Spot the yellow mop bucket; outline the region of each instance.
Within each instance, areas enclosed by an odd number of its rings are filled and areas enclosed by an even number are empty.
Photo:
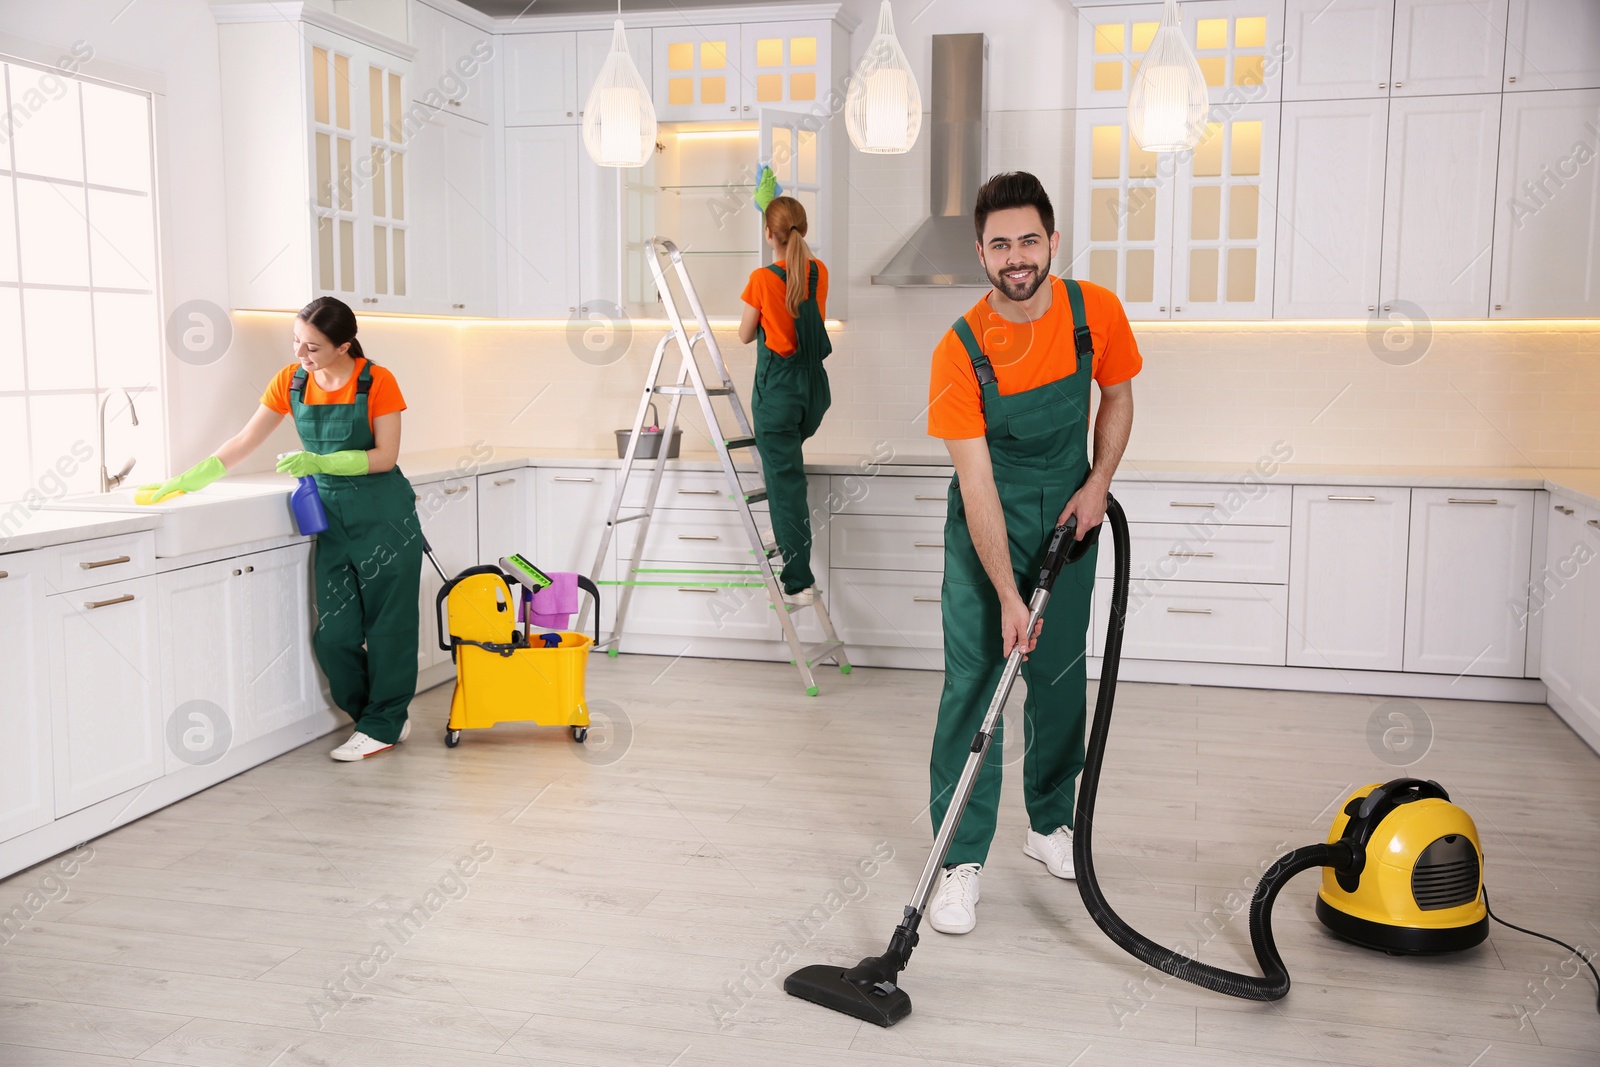
[[[438,596],[441,647],[452,652],[458,669],[446,737],[447,746],[456,747],[462,730],[487,728],[502,722],[532,722],[539,725],[569,727],[576,742],[586,740],[589,717],[585,696],[586,665],[595,640],[584,634],[559,630],[560,644],[552,647],[530,642],[517,628],[512,589],[498,567],[473,567],[445,584]]]

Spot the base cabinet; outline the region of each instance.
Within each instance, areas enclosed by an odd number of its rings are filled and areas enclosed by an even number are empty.
[[[48,550],[0,555],[0,677],[5,678],[6,694],[0,705],[0,733],[6,740],[0,747],[0,842],[48,823],[55,817],[49,695],[50,686],[43,645],[46,588],[54,561]]]
[[[1541,628],[1539,675],[1549,689],[1549,702],[1590,745],[1600,750],[1600,616],[1600,509],[1555,501],[1551,502],[1544,568],[1532,576],[1526,621]]]
[[[479,549],[476,477],[471,475],[415,485],[416,505],[423,535],[445,575],[452,577],[477,564]],[[419,587],[419,619],[418,670],[423,671],[450,661],[450,653],[440,647],[437,597],[444,584],[432,562],[424,558],[421,564],[421,581]]]
[[[1397,671],[1402,668],[1411,490],[1403,488],[1377,487],[1296,486],[1294,492],[1287,645],[1287,662],[1290,666],[1347,668]]]

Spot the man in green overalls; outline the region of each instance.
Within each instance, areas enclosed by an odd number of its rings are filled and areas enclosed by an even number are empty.
[[[945,674],[931,759],[931,817],[937,831],[1008,656],[1020,644],[1026,655],[1024,794],[1030,822],[1023,850],[1058,877],[1071,879],[1074,788],[1083,763],[1086,708],[1086,642],[1096,549],[1062,573],[1039,626],[1027,635],[1028,600],[1050,531],[1075,515],[1080,538],[1103,520],[1109,486],[1132,429],[1132,382],[1142,362],[1118,297],[1099,286],[1051,277],[1048,269],[1060,243],[1049,198],[1034,175],[1019,172],[998,175],[985,183],[976,200],[977,250],[993,289],[946,333],[933,355],[928,422],[930,435],[944,439],[956,470],[948,495],[942,592]],[[975,927],[980,873],[995,831],[1001,780],[1001,766],[991,758],[982,769],[947,856],[946,869],[928,912],[930,926],[947,933],[965,933]],[[1100,385],[1100,403],[1094,422],[1094,463],[1089,463],[1090,379]],[[1004,743],[998,723],[991,754]]]

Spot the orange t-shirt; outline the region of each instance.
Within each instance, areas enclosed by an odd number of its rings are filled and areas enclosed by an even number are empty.
[[[377,417],[405,410],[406,405],[394,375],[385,367],[373,365],[371,386],[368,395],[369,428]],[[355,369],[344,386],[330,393],[319,388],[314,373],[308,373],[303,399],[305,404],[350,404],[355,402],[358,381],[362,368],[368,361],[359,357],[355,362]],[[302,367],[295,361],[277,373],[261,398],[262,405],[280,414],[291,414],[290,389],[294,374]]]
[[[1064,282],[1052,276],[1052,305],[1040,319],[1026,323],[1010,323],[993,310],[986,295],[963,316],[993,367],[1001,395],[1020,393],[1068,377],[1077,371],[1072,310]],[[969,439],[986,435],[979,383],[965,347],[952,328],[939,341],[932,356],[927,433],[941,439]],[[1142,359],[1122,305],[1114,293],[1090,282],[1080,282],[1095,355],[1093,378],[1102,388],[1128,381],[1142,369]]]
[[[790,356],[798,349],[794,318],[789,314],[786,303],[787,282],[765,267],[753,271],[741,297],[744,303],[760,310],[760,325],[765,331],[766,343],[773,352],[781,356]],[[821,260],[814,259],[818,269],[816,300],[820,317],[826,319],[826,301],[828,290],[828,270]]]

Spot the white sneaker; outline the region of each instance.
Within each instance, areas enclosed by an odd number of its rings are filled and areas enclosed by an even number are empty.
[[[411,723],[408,717],[402,728],[398,740],[400,742],[406,741],[411,731]]]
[[[1073,831],[1066,826],[1061,826],[1049,835],[1042,835],[1029,828],[1023,850],[1025,855],[1045,863],[1050,873],[1059,878],[1075,880],[1073,856]]]
[[[946,869],[931,902],[928,913],[929,924],[937,931],[949,934],[964,934],[974,929],[976,924],[975,909],[980,897],[980,865],[968,863]]]
[[[330,754],[333,759],[339,761],[357,761],[390,749],[395,746],[380,742],[356,730],[345,743],[333,750]]]
[[[792,593],[783,593],[783,600],[792,607],[799,608],[813,606],[816,601],[819,591],[814,585]]]

